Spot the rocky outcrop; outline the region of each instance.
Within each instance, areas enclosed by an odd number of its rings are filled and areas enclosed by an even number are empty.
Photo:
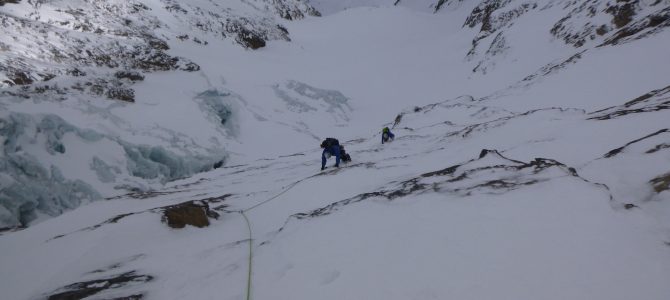
[[[139,76],[119,77],[119,72],[198,71],[200,66],[186,58],[170,55],[169,37],[156,33],[157,29],[172,30],[156,16],[156,12],[139,0],[117,2],[86,1],[75,9],[57,2],[29,2],[33,11],[22,16],[21,10],[0,12],[0,49],[7,54],[0,62],[0,86],[8,87],[29,85],[51,80],[57,77],[74,77],[89,76],[88,80],[68,81],[66,88],[83,91],[82,86],[98,80],[110,81],[113,77],[131,79],[120,87],[105,88],[98,85],[90,94],[130,102],[134,99],[132,85]],[[191,36],[178,33],[173,34],[181,41],[189,39],[203,46],[207,46],[206,38],[230,39],[245,48],[258,49],[264,47],[269,40],[290,40],[288,30],[277,23],[274,16],[290,20],[320,15],[318,11],[302,0],[263,0],[256,4],[243,2],[251,8],[248,12],[237,11],[215,1],[210,8],[204,4],[182,3],[172,0],[161,0],[166,10],[184,23],[183,27],[192,30]],[[31,89],[21,91],[21,95],[30,97]],[[102,72],[96,67],[111,68],[113,72]],[[0,5],[7,3],[16,3],[20,1],[1,1]],[[48,17],[41,15],[48,12]]]
[[[567,3],[565,9],[569,9],[568,13],[556,23],[551,30],[552,35],[577,48],[581,47],[591,42],[602,42],[601,45],[611,45],[644,37],[653,34],[670,25],[669,7],[662,5],[663,1],[646,2],[637,0],[604,1],[598,0],[590,0]],[[638,35],[633,38],[626,38],[634,35]],[[657,9],[651,13],[647,11]],[[610,20],[605,23],[601,20]]]
[[[433,3],[429,6],[433,8],[435,13],[439,11],[445,7],[452,5],[457,5],[461,3],[467,2],[467,0],[432,0]],[[397,0],[395,5],[397,5],[400,1],[401,0]]]
[[[425,193],[444,193],[462,197],[466,197],[476,194],[501,194],[549,181],[553,179],[568,176],[609,191],[608,187],[599,183],[593,183],[582,178],[575,169],[553,159],[541,158],[536,158],[528,162],[524,162],[508,158],[496,150],[483,149],[477,157],[466,162],[423,174],[398,183],[390,184],[391,188],[365,193],[329,205],[312,211],[294,214],[289,218],[304,219],[328,215],[348,205],[374,198],[392,201],[409,196],[415,196]]]
[[[2,6],[6,4],[16,4],[20,2],[20,0],[0,0],[0,6]]]
[[[167,42],[153,33],[154,29],[162,27],[161,23],[149,15],[149,8],[137,2],[119,3],[104,5],[98,2],[90,3],[75,10],[68,8],[48,7],[55,10],[55,15],[48,18],[40,18],[40,12],[50,4],[45,3],[35,6],[35,10],[29,18],[0,11],[0,21],[3,25],[0,34],[6,39],[0,38],[0,44],[8,55],[0,61],[0,84],[8,87],[21,86],[26,88],[12,90],[3,94],[12,96],[18,94],[25,98],[41,94],[49,90],[58,90],[60,94],[75,93],[82,93],[130,102],[134,102],[134,92],[131,86],[138,78],[138,71],[150,72],[179,70],[188,71],[198,71],[199,67],[188,59],[167,54],[169,47]],[[47,86],[44,82],[54,80],[60,84],[55,88]],[[20,45],[6,42],[12,39],[21,41]],[[113,71],[104,71],[98,67],[108,68]],[[115,80],[120,78],[130,79],[126,81]],[[132,72],[136,73],[132,76],[128,76]]]
[[[54,236],[50,240],[59,239],[77,232],[92,231],[110,224],[115,224],[128,217],[146,213],[161,214],[161,220],[169,226],[173,228],[183,228],[187,225],[195,226],[200,228],[208,226],[210,221],[206,218],[218,219],[221,215],[216,211],[225,212],[229,204],[223,203],[228,198],[234,194],[224,194],[224,195],[189,201],[178,204],[148,209],[143,211],[120,214],[112,217],[100,223],[80,229],[71,233]],[[169,191],[159,191],[139,192],[108,198],[110,200],[124,198],[141,199],[145,199],[167,195],[178,194],[187,190],[171,190]],[[216,204],[215,208],[209,206]],[[201,183],[197,181],[195,184]]]
[[[119,71],[114,74],[114,76],[118,79],[126,79],[132,81],[143,81],[145,77],[140,73],[139,72],[130,70],[131,71]]]
[[[666,128],[657,131],[653,133],[647,135],[643,137],[639,138],[627,143],[624,145],[615,149],[611,150],[607,153],[603,155],[603,158],[610,158],[615,156],[621,153],[628,147],[632,145],[648,139],[662,134],[668,133],[670,132],[670,128]]]
[[[650,179],[650,183],[653,187],[656,192],[659,193],[669,190],[670,190],[670,173],[666,173],[668,174],[661,175],[651,180]]]
[[[633,20],[633,17],[636,13],[636,7],[639,3],[639,0],[619,0],[607,7],[606,12],[612,15],[612,23],[618,28],[623,27]]]
[[[191,27],[191,32],[199,32],[211,37],[224,38],[231,38],[238,44],[245,48],[254,50],[264,47],[267,42],[273,40],[281,40],[290,41],[289,32],[275,20],[274,16],[289,20],[297,20],[309,16],[320,16],[319,12],[313,7],[301,0],[261,0],[253,2],[245,2],[245,4],[253,7],[258,13],[254,14],[238,12],[216,3],[212,7],[208,8],[172,0],[162,0],[167,10],[172,13],[174,17]],[[185,40],[188,35],[182,34],[180,40]],[[194,36],[193,41],[200,40]]]
[[[55,291],[51,294],[47,296],[47,300],[62,300],[83,299],[97,294],[106,290],[114,290],[129,286],[136,285],[152,281],[154,277],[150,275],[141,275],[134,271],[128,272],[109,277],[98,279],[74,283],[61,288]],[[142,299],[144,295],[140,294],[131,294],[119,299]]]
[[[308,4],[301,0],[271,0],[276,14],[282,18],[289,20],[295,20],[304,18],[307,16],[321,16],[320,12]]]
[[[209,208],[209,205],[204,201],[189,201],[176,205],[163,208],[163,220],[170,228],[183,228],[187,225],[191,225],[200,228],[209,226],[209,218],[218,219],[219,214]]]
[[[265,47],[266,43],[266,39],[268,39],[267,33],[260,31],[256,31],[247,28],[243,22],[239,21],[233,21],[227,23],[225,28],[228,33],[234,35],[236,42],[246,48],[254,50],[260,48]]]
[[[573,1],[548,1],[482,0],[471,12],[462,26],[478,30],[472,41],[472,46],[466,56],[468,60],[476,61],[472,72],[485,74],[495,67],[496,63],[503,60],[513,45],[507,44],[507,35],[514,31],[514,27],[522,17],[532,11],[540,12],[551,10],[563,15],[554,25],[546,29],[555,38],[584,51],[594,47],[622,44],[645,38],[658,33],[670,26],[670,7],[666,1],[657,1],[647,2],[636,0],[607,1],[601,0]],[[437,2],[436,10],[453,2],[441,0]]]
[[[485,74],[496,65],[496,62],[502,58],[511,48],[507,41],[505,28],[512,26],[517,19],[529,12],[538,8],[538,3],[528,2],[519,3],[512,0],[484,0],[474,8],[464,22],[463,26],[479,30],[472,41],[472,46],[466,56],[466,60],[477,61],[477,63],[472,70],[475,73],[480,73]]]
[[[608,45],[615,45],[647,37],[657,33],[667,27],[670,27],[670,7],[666,7],[645,17],[640,20],[630,24],[615,32],[612,36],[605,40],[601,46]],[[628,22],[624,23],[628,24]]]
[[[472,47],[468,53],[468,57],[474,55],[476,51],[480,41],[486,38],[509,24],[517,18],[531,10],[538,8],[537,4],[524,3],[518,6],[512,7],[508,7],[514,1],[510,0],[485,0],[476,7],[472,11],[465,21],[464,26],[472,28],[480,25],[480,30],[472,42]]]
[[[670,109],[670,86],[667,87],[651,91],[647,93],[629,101],[622,105],[607,108],[589,113],[589,115],[594,115],[588,119],[595,120],[609,120],[618,118],[632,114],[647,113]]]

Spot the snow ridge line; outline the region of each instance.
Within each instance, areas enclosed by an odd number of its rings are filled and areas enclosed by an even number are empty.
[[[533,161],[525,162],[509,158],[505,156],[497,150],[482,149],[478,158],[474,158],[462,163],[441,170],[425,173],[402,183],[408,183],[423,177],[430,177],[438,175],[452,174],[460,167],[464,165],[481,159],[488,154],[494,154],[505,160],[522,165],[524,168],[539,164],[549,163],[563,170],[567,176],[571,176],[587,183],[601,188],[606,194],[609,199],[610,206],[613,210],[621,207],[626,209],[630,209],[637,206],[629,203],[621,203],[621,206],[616,205],[616,200],[613,195],[610,188],[607,184],[598,182],[592,181],[581,176],[574,167],[571,167],[553,159],[537,158]],[[282,232],[292,219],[302,219],[321,215],[321,213],[330,214],[329,210],[336,210],[347,205],[360,202],[372,197],[382,196],[390,200],[408,195],[421,189],[418,185],[410,187],[403,187],[395,191],[387,190],[381,190],[365,193],[346,199],[334,202],[324,207],[305,213],[297,213],[289,216],[281,227],[276,232]]]
[[[612,150],[605,154],[602,158],[610,158],[615,156],[622,152],[625,148],[631,145],[641,141],[655,136],[663,133],[670,132],[670,128],[665,128],[657,131],[653,133],[637,139],[630,142],[618,148]]]

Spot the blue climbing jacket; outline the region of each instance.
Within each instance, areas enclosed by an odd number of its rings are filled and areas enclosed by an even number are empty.
[[[324,148],[323,152],[322,153],[322,166],[320,167],[324,168],[327,160],[326,157],[326,153],[328,153],[331,155],[336,157],[336,161],[335,166],[339,168],[340,158],[340,146],[341,145],[337,144],[336,145],[332,145],[329,147]]]
[[[382,139],[381,141],[383,145],[384,143],[385,142],[389,140],[387,139],[394,139],[394,134],[389,130],[386,132],[382,133]],[[385,137],[386,133],[388,136]]]

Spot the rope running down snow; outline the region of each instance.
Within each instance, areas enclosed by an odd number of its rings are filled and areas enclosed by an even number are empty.
[[[248,270],[247,283],[246,300],[250,300],[251,298],[251,293],[252,259],[252,255],[253,239],[251,227],[248,217],[246,215],[243,210],[239,211],[239,212],[244,218],[246,222],[248,228],[249,236],[249,251]]]
[[[249,208],[243,210],[243,212],[247,212],[258,207],[267,203],[277,198],[285,193],[291,189],[296,185],[306,179],[307,178],[303,179],[302,179],[295,182],[286,187],[282,192],[272,197]]]
[[[244,218],[246,222],[248,228],[249,238],[248,237],[249,245],[249,252],[247,282],[246,300],[250,300],[251,298],[252,275],[252,271],[253,251],[252,253],[253,245],[253,238],[252,231],[249,219],[245,213],[251,210],[267,203],[277,198],[285,193],[294,187],[299,183],[311,177],[307,177],[293,183],[288,186],[284,188],[284,191],[266,200],[246,209],[238,211]]]

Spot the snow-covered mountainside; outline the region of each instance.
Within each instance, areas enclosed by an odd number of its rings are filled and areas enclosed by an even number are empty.
[[[0,227],[24,226],[43,215],[55,216],[82,203],[131,190],[148,190],[153,183],[163,183],[221,166],[226,162],[238,132],[237,118],[244,100],[231,91],[210,84],[198,86],[198,91],[184,92],[194,87],[188,80],[202,80],[201,65],[210,63],[199,59],[193,48],[223,57],[220,44],[232,43],[248,49],[262,48],[268,40],[290,40],[288,32],[279,20],[291,20],[319,14],[315,9],[297,0],[275,1],[229,1],[224,5],[214,1],[36,1],[3,4],[0,16],[3,25],[0,35],[0,82],[2,102],[0,121],[4,145],[0,165],[2,191],[0,195]],[[162,85],[175,85],[172,91]]]
[[[167,0],[0,1],[0,83],[0,128],[3,149],[0,158],[0,227],[9,228],[0,235],[0,288],[4,299],[621,299],[668,299],[670,295],[670,109],[670,1],[464,0],[381,1],[292,0],[178,1]],[[322,172],[320,141],[327,137],[337,137],[354,160],[335,169],[332,157]],[[392,142],[381,144],[380,130],[388,125],[396,136]]]

